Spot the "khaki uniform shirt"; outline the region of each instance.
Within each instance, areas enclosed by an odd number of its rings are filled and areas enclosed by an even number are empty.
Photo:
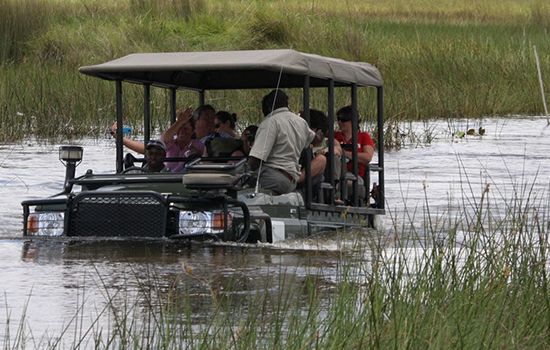
[[[307,123],[304,119],[293,113],[288,108],[284,107],[275,110],[267,116],[259,126],[256,135],[254,144],[249,155],[264,161],[264,165],[274,168],[283,170],[293,176],[296,181],[299,177],[300,171],[299,159],[302,150],[308,146],[314,138],[315,134],[309,127]]]

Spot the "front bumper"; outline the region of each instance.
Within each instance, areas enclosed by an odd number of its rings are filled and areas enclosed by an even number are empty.
[[[22,204],[24,213],[24,236],[57,236],[61,235],[76,237],[138,237],[157,238],[166,237],[195,239],[200,238],[210,238],[241,241],[246,240],[250,226],[250,218],[248,207],[243,203],[227,196],[217,196],[197,198],[172,195],[165,195],[152,191],[89,191],[66,197],[24,201]]]

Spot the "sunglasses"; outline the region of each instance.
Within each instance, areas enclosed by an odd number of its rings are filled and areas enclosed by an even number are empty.
[[[345,122],[352,121],[347,119],[342,118],[337,118],[338,122]]]

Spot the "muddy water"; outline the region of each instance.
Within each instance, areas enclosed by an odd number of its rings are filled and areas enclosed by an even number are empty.
[[[103,310],[109,299],[124,304],[124,300],[143,299],[143,286],[154,284],[161,289],[175,284],[184,286],[185,293],[191,297],[197,324],[208,317],[214,289],[234,296],[236,308],[241,299],[270,288],[276,294],[280,277],[297,284],[314,275],[323,287],[330,290],[336,276],[340,254],[354,254],[349,244],[365,233],[345,232],[312,239],[279,243],[275,246],[248,246],[205,244],[178,244],[162,241],[149,242],[97,241],[66,242],[30,241],[21,239],[21,200],[44,197],[59,192],[62,188],[65,168],[59,162],[57,153],[58,145],[47,145],[30,140],[20,144],[0,145],[0,221],[0,290],[5,300],[0,301],[0,339],[7,337],[7,321],[11,324],[10,330],[13,335],[19,322],[23,318],[35,337],[50,337],[60,333],[68,323],[78,333],[74,324],[89,326],[97,316],[96,326],[108,326],[112,310]],[[550,164],[547,160],[550,153],[550,130],[545,119],[529,118],[508,118],[473,121],[415,123],[402,126],[404,148],[386,153],[386,230],[376,238],[392,237],[400,233],[393,227],[412,222],[420,228],[424,225],[423,214],[427,207],[433,215],[442,216],[457,212],[463,213],[475,206],[484,190],[489,185],[492,205],[498,212],[517,192],[530,191],[532,198],[544,199],[548,194]],[[77,176],[92,167],[95,172],[110,172],[114,167],[114,147],[111,139],[87,140],[75,142],[85,147],[83,161],[77,169]],[[450,137],[454,131],[478,130],[481,125],[485,130],[485,135],[467,135],[462,138]],[[135,313],[144,312],[141,305]]]

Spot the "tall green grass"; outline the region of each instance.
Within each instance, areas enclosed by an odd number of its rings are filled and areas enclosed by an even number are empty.
[[[22,59],[28,48],[27,44],[34,36],[38,36],[47,29],[49,12],[53,9],[44,2],[37,2],[29,0],[16,1],[12,0],[1,0],[0,3],[1,12],[0,17],[0,47],[0,62],[3,62]]]
[[[386,116],[390,123],[403,120],[542,113],[543,108],[539,93],[532,46],[536,45],[540,53],[543,78],[550,77],[550,66],[548,32],[550,28],[550,5],[541,0],[471,1],[446,0],[441,2],[396,0],[382,2],[366,1],[357,3],[322,0],[273,2],[269,1],[160,0],[94,1],[0,0],[0,36],[5,39],[0,42],[0,141],[16,140],[33,133],[39,137],[96,135],[113,117],[114,87],[93,78],[78,76],[77,67],[102,62],[135,52],[288,48],[356,61],[366,61],[376,65],[384,76],[386,97]],[[227,94],[215,93],[214,106],[240,112],[241,119],[254,121],[258,116],[258,93]],[[137,107],[142,101],[138,93],[128,95],[128,116],[132,124],[139,125],[141,112]],[[363,101],[360,112],[372,119],[374,110]],[[349,96],[338,96],[337,105],[349,104]],[[153,102],[158,106],[166,100],[160,92]],[[163,128],[169,118],[163,116],[155,126]],[[299,95],[296,91],[294,108],[300,110]],[[110,115],[98,119],[98,109]],[[181,97],[182,101],[196,103],[191,97]],[[23,120],[34,115],[38,123]],[[318,106],[326,104],[319,98]]]

